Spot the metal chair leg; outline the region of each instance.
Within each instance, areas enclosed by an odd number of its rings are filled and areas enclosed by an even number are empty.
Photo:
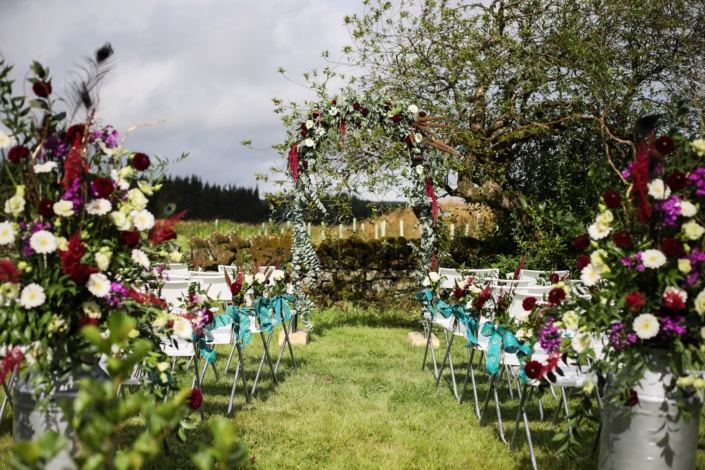
[[[241,373],[244,395],[248,404],[250,401],[250,396],[248,392],[248,388],[246,383],[244,367],[244,359],[242,350],[238,344],[236,344],[238,355],[238,361],[231,391],[230,399],[227,412],[228,416],[231,413],[233,406],[234,397],[237,385],[238,375]]]
[[[273,334],[273,330],[269,334],[267,339],[265,340],[264,332],[260,332],[263,344],[264,350],[253,385],[252,391],[250,393],[251,397],[255,393],[258,382],[265,360],[268,362],[272,375],[274,383],[278,383],[276,375],[272,361],[269,352],[269,347]]]
[[[289,336],[289,332],[282,316],[282,323],[285,335],[284,343],[282,344],[274,370],[275,375],[277,372],[286,347],[288,346],[292,361],[293,368],[297,368],[294,356],[292,345]]]

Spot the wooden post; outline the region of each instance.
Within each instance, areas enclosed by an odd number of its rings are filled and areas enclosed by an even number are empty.
[[[464,234],[466,238],[467,237],[469,236],[469,225],[467,222],[465,225],[465,230]]]
[[[455,225],[451,223],[450,228],[450,237],[451,239],[454,238],[455,232]]]
[[[339,224],[339,239],[342,239],[343,237],[343,228],[342,224]]]
[[[400,237],[404,237],[404,224],[403,220],[401,220],[399,221],[400,233]]]
[[[379,239],[379,225],[377,224],[375,224],[375,239]]]
[[[353,228],[352,229],[354,233],[357,231],[357,225],[356,218],[353,218],[353,225],[352,223]]]
[[[364,236],[365,230],[365,226],[364,222],[362,223],[361,224],[361,231]]]
[[[382,238],[386,237],[386,220],[384,220],[382,221],[382,225],[381,234]]]

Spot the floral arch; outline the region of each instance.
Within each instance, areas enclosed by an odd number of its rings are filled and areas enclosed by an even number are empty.
[[[421,246],[412,245],[421,262],[413,277],[420,284],[432,263],[438,238],[436,189],[447,176],[450,165],[448,157],[459,152],[445,144],[435,130],[451,128],[441,122],[446,118],[428,116],[414,104],[405,101],[369,100],[351,91],[334,99],[313,103],[290,130],[286,145],[288,159],[287,174],[294,185],[287,217],[293,222],[294,231],[292,243],[292,281],[294,285],[295,307],[308,327],[313,328],[308,317],[314,305],[302,289],[302,281],[307,277],[312,288],[317,285],[320,269],[320,262],[307,232],[304,215],[306,209],[311,203],[325,214],[326,210],[321,201],[322,189],[331,178],[341,177],[327,166],[334,152],[346,152],[346,142],[359,144],[379,132],[400,144],[393,167],[405,177],[409,184],[403,191],[421,224]],[[363,167],[356,172],[361,173],[379,171],[379,167]]]

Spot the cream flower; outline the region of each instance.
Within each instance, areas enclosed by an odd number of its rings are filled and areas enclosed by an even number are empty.
[[[265,275],[262,273],[259,272],[254,275],[254,281],[259,284],[261,284],[265,282]]]
[[[307,120],[305,124],[306,129],[310,130],[314,125],[314,121],[312,120]]]
[[[611,226],[610,228],[597,223],[594,223],[588,227],[588,233],[590,237],[594,240],[599,240],[604,238],[609,235],[612,230]]]
[[[113,211],[115,212],[110,213],[109,217],[118,230],[123,231],[127,231],[131,229],[131,223],[127,216],[123,213],[118,211]]]
[[[11,300],[16,298],[19,294],[19,285],[14,283],[6,282],[0,285],[0,297]]]
[[[253,284],[254,280],[254,279],[253,275],[249,274],[245,274],[244,276],[244,280],[245,284],[249,286]]]
[[[694,307],[697,313],[702,316],[705,314],[705,289],[698,294],[694,300]]]
[[[111,257],[106,253],[102,252],[97,252],[94,257],[95,259],[96,265],[100,271],[104,271],[108,269],[110,262]]]
[[[324,128],[322,127],[318,127],[315,132],[318,136],[322,136],[325,135],[326,132]]]
[[[20,297],[20,303],[25,309],[29,309],[40,306],[46,301],[46,296],[43,288],[39,285],[35,283],[31,283],[24,287],[21,292]]]
[[[586,349],[590,347],[592,342],[591,338],[588,334],[584,333],[577,333],[571,340],[571,345],[572,349],[576,351],[579,354],[583,353]]]
[[[94,301],[87,301],[82,303],[82,310],[88,317],[98,319],[101,315],[101,310],[99,305]]]
[[[653,315],[649,313],[643,313],[636,317],[633,323],[633,328],[637,336],[642,339],[649,339],[655,337],[658,333],[660,327],[657,318]]]
[[[600,272],[604,272],[607,267],[604,260],[608,258],[608,254],[604,249],[599,249],[592,252],[590,256],[590,261],[594,268]]]
[[[422,175],[424,171],[424,167],[421,165],[417,165],[415,169],[416,169],[417,174]]]
[[[416,105],[412,104],[410,106],[409,104],[408,111],[413,114],[419,113],[418,112],[418,108]]]
[[[144,210],[147,206],[148,200],[144,194],[138,188],[134,188],[129,190],[127,194],[128,198],[128,203],[134,210],[139,211]]]
[[[91,215],[96,215],[100,216],[108,214],[112,210],[112,206],[110,202],[106,199],[101,198],[92,200],[86,204],[86,212]]]
[[[48,254],[56,251],[57,247],[55,236],[51,232],[44,230],[39,230],[32,235],[29,240],[30,246],[36,253],[41,254]]]
[[[192,336],[193,331],[193,327],[191,323],[187,319],[179,317],[174,322],[173,328],[174,334],[178,337],[183,339],[190,340]]]
[[[49,161],[42,164],[38,164],[34,165],[34,172],[38,174],[43,173],[49,173],[54,170],[57,166],[57,162]]]
[[[644,250],[641,254],[644,267],[648,268],[655,269],[659,268],[665,264],[667,260],[665,255],[660,250],[654,249]]]
[[[690,145],[697,154],[697,155],[701,157],[705,155],[705,140],[701,139],[697,139],[693,141],[692,141]]]
[[[308,138],[306,140],[305,138],[304,145],[307,147],[314,147],[315,143],[314,139]]]
[[[423,140],[423,136],[421,133],[417,133],[414,135],[414,139],[416,143],[421,143]]]
[[[670,188],[666,185],[662,179],[656,178],[647,184],[648,194],[657,200],[665,200],[670,196],[671,192]]]
[[[614,220],[614,216],[611,210],[606,210],[602,212],[596,217],[596,223],[603,226],[608,227]]]
[[[86,285],[87,289],[96,297],[103,298],[107,296],[110,292],[111,285],[108,278],[104,274],[100,273],[94,273],[89,276],[88,281]]]
[[[153,186],[148,182],[141,180],[137,182],[137,185],[139,189],[144,195],[149,196],[153,195],[156,188]]]
[[[693,217],[697,213],[697,209],[695,205],[688,201],[681,201],[680,204],[680,215],[684,217],[689,217],[687,218]]]
[[[74,209],[73,211],[74,204],[72,201],[66,200],[61,200],[53,204],[53,208],[56,215],[63,217],[69,217],[75,214]]]
[[[145,209],[138,212],[132,212],[131,216],[134,225],[137,230],[141,231],[145,231],[149,230],[153,228],[155,223],[155,217],[147,210]]]
[[[578,331],[580,317],[575,311],[571,310],[563,314],[562,320],[565,328],[571,331]]]
[[[10,222],[0,222],[0,245],[5,245],[12,244],[15,240],[17,233],[12,223]]]
[[[690,220],[682,225],[682,231],[687,238],[694,241],[699,239],[705,232],[705,229],[694,221]]]
[[[181,262],[183,258],[183,254],[179,251],[176,250],[169,253],[169,258],[172,263],[179,263]]]
[[[433,272],[429,272],[428,276],[430,280],[432,283],[436,283],[440,281],[440,274],[432,271]]]
[[[330,115],[335,116],[338,114],[338,108],[334,106],[330,108],[329,113]]]
[[[585,266],[581,272],[581,277],[580,275],[581,280],[586,286],[590,287],[596,285],[601,278],[600,274],[595,268],[592,264],[587,264],[589,265]]]
[[[58,236],[60,237],[56,237],[56,239],[57,249],[61,251],[67,251],[68,249],[68,240],[64,237]]]
[[[10,214],[14,217],[17,217],[24,211],[26,203],[24,197],[19,195],[15,195],[6,201],[4,209],[5,213]]]
[[[690,273],[692,269],[691,262],[689,259],[686,259],[682,258],[678,260],[678,270],[683,273],[686,274]]]
[[[274,281],[280,281],[284,279],[285,277],[285,272],[281,270],[277,269],[272,272],[271,277]]]
[[[141,250],[137,249],[133,249],[131,253],[131,257],[133,261],[137,264],[141,266],[145,269],[149,269],[150,265],[150,261],[147,255]]]

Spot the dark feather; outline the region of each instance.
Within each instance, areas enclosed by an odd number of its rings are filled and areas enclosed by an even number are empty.
[[[112,56],[114,51],[110,43],[106,43],[96,51],[96,63],[100,64]]]
[[[654,114],[641,117],[637,120],[636,124],[637,128],[637,132],[640,137],[646,137],[654,131],[659,121],[662,116],[661,114]]]
[[[110,69],[111,62],[109,59],[113,56],[114,51],[110,43],[106,43],[98,49],[97,49],[93,56],[85,58],[85,65],[82,66],[80,72],[75,72],[73,80],[68,84],[68,97],[73,107],[70,121],[72,121],[80,109],[84,108],[87,114],[91,112],[93,107],[97,105],[97,93],[103,78]]]

